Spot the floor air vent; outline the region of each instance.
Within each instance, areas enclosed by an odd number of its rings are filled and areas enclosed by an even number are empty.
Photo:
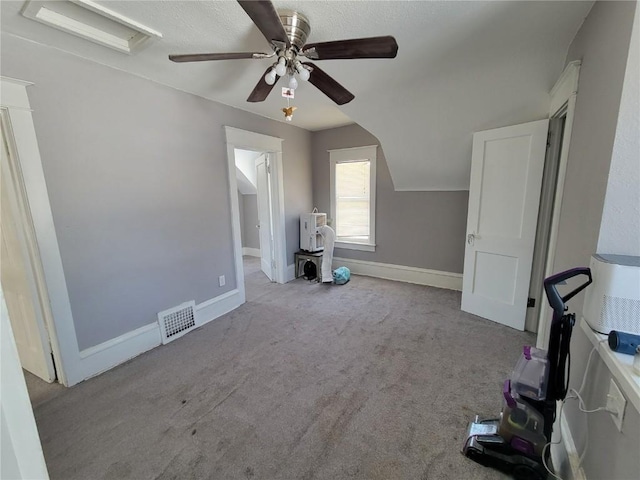
[[[195,315],[195,301],[190,301],[173,308],[158,313],[158,319],[161,331],[162,339],[162,343],[165,344],[178,338],[190,331],[196,328]]]

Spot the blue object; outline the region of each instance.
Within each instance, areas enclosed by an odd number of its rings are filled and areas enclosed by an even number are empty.
[[[629,333],[612,330],[609,334],[608,339],[608,343],[611,349],[619,353],[630,355],[635,355],[637,349],[640,344],[640,336]]]
[[[340,285],[346,284],[350,279],[350,271],[347,267],[341,266],[343,267],[339,267],[333,271],[333,279],[335,284]]]

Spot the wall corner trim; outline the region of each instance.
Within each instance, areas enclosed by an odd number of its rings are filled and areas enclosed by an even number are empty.
[[[398,265],[334,257],[333,260],[333,268],[340,266],[346,266],[354,274],[374,277],[391,280],[459,291],[462,291],[462,274]]]

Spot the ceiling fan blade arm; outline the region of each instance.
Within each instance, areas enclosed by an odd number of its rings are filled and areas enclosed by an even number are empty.
[[[180,63],[185,62],[211,61],[220,60],[247,59],[262,58],[266,58],[274,55],[254,52],[238,52],[236,53],[215,53],[193,54],[187,54],[169,55],[169,60]]]
[[[247,99],[248,102],[261,102],[265,100],[274,87],[276,82],[272,85],[267,84],[264,78],[265,75],[270,71],[272,67],[269,67],[262,76]]]
[[[240,5],[258,28],[270,44],[274,41],[285,43],[287,48],[291,46],[290,41],[288,37],[277,12],[275,8],[270,0],[237,0]]]
[[[398,46],[394,37],[390,36],[382,36],[378,37],[372,37],[307,44],[303,49],[302,54],[311,59],[321,60],[336,59],[384,58],[394,58],[397,56]]]
[[[304,65],[310,67],[310,73],[309,82],[326,95],[338,105],[343,105],[353,100],[355,96],[325,72],[314,64],[305,63]]]

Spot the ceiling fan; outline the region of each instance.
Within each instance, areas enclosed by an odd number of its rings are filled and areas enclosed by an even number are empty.
[[[396,58],[398,47],[395,39],[391,36],[372,37],[306,44],[311,29],[309,21],[304,15],[294,11],[283,11],[278,13],[270,0],[237,0],[270,44],[274,52],[268,54],[256,52],[216,53],[169,55],[170,60],[176,62],[188,62],[237,59],[255,59],[274,58],[275,62],[266,71],[247,99],[248,102],[261,102],[265,100],[273,88],[278,77],[289,75],[289,88],[293,90],[297,87],[296,75],[303,81],[307,80],[337,104],[342,105],[354,100],[354,95],[316,65],[300,61],[299,57],[305,57],[310,60],[375,58]]]

